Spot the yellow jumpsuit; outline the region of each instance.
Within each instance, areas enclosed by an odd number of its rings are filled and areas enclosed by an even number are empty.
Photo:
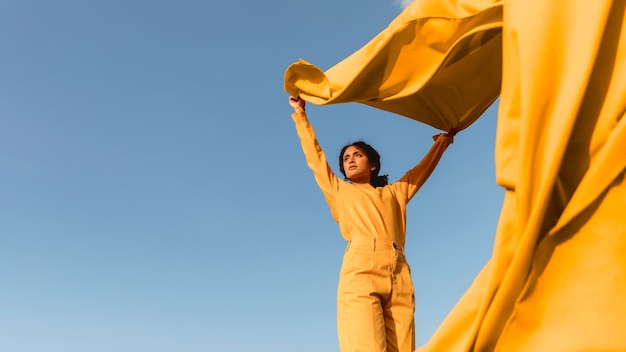
[[[414,291],[409,268],[403,252],[406,228],[406,205],[431,174],[453,138],[440,135],[423,160],[395,183],[382,187],[375,188],[368,184],[353,184],[336,177],[326,160],[325,154],[317,142],[313,128],[309,123],[305,113],[294,113],[292,115],[307,163],[314,173],[315,178],[330,208],[333,218],[338,224],[343,238],[348,242],[340,274],[337,299],[337,319],[340,350],[344,352],[394,352],[414,351],[415,346],[414,315]]]

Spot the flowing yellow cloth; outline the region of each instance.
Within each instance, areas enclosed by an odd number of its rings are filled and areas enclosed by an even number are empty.
[[[624,178],[626,166],[626,58],[626,0],[507,0],[505,4],[482,1],[446,1],[444,7],[464,10],[457,13],[460,24],[470,15],[477,16],[500,7],[503,11],[501,27],[502,56],[483,46],[488,54],[485,60],[502,59],[502,80],[496,140],[496,180],[506,191],[496,235],[492,257],[426,345],[419,352],[467,351],[626,351],[626,182]],[[298,87],[299,91],[286,89],[316,103],[337,102],[362,102],[425,122],[439,128],[460,130],[470,124],[458,107],[451,107],[448,114],[432,108],[438,119],[435,123],[424,116],[433,101],[445,99],[445,95],[425,89],[441,71],[443,59],[433,66],[405,67],[406,82],[393,90],[368,87],[372,82],[354,80],[337,85],[333,81],[335,77],[356,77],[368,71],[396,72],[398,65],[411,66],[400,58],[391,61],[363,54],[376,49],[365,47],[338,65],[344,73],[325,72],[329,83],[310,81],[303,77],[286,76],[286,87]],[[485,70],[459,73],[459,84],[455,86],[455,75],[451,73],[447,81],[452,90],[460,91],[466,83],[485,78]],[[430,19],[432,2],[417,0],[398,19],[410,12]],[[464,36],[443,26],[431,31],[422,39]],[[478,96],[464,95],[468,100],[462,109],[470,109],[488,101],[488,92]],[[315,89],[327,85],[328,96],[320,98]],[[393,97],[416,97],[415,106]],[[364,96],[353,95],[359,91],[374,93]],[[425,68],[426,73],[406,72]],[[420,113],[407,113],[406,106]],[[387,30],[393,32],[395,20]],[[445,16],[433,11],[433,17]],[[387,102],[385,106],[372,103]],[[394,101],[401,105],[394,109]],[[394,36],[389,33],[378,37]],[[461,32],[471,33],[471,28]]]
[[[500,92],[501,74],[501,42],[502,8],[500,1],[487,0],[454,2],[450,1],[429,0],[415,2],[405,9],[389,26],[362,48],[325,72],[303,60],[291,65],[285,72],[285,90],[290,94],[319,105],[352,102],[357,102],[409,117],[448,132],[458,132],[471,124],[494,102]]]
[[[422,351],[626,351],[626,215],[626,184],[623,179],[626,166],[626,52],[625,1],[586,1],[508,0],[504,8],[503,43],[503,81],[498,116],[496,143],[496,181],[506,189],[492,258]]]

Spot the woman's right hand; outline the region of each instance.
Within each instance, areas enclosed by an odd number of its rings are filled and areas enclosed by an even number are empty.
[[[299,97],[295,97],[291,96],[289,98],[289,104],[294,110],[294,112],[305,112],[305,101]]]
[[[454,140],[454,134],[448,133],[441,133],[433,136],[433,140],[436,141],[440,138],[447,138],[447,139],[449,143],[447,144],[453,144]]]

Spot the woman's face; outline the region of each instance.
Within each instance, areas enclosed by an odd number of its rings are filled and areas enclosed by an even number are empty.
[[[346,177],[354,183],[365,183],[369,184],[370,180],[370,175],[375,168],[369,161],[367,156],[360,148],[353,146],[349,146],[345,151],[342,157],[342,162]]]

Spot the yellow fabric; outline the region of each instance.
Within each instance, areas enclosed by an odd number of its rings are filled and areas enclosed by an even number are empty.
[[[466,350],[483,351],[617,351],[626,350],[626,265],[626,218],[623,214],[626,198],[623,176],[626,165],[626,121],[622,118],[626,110],[626,35],[624,27],[625,1],[572,1],[565,3],[541,0],[511,0],[504,7],[503,48],[503,82],[499,108],[496,144],[496,181],[507,189],[497,231],[493,256],[476,280],[422,351]]]
[[[501,40],[502,10],[501,1],[486,0],[460,1],[425,0],[413,2],[389,26],[362,48],[325,72],[303,60],[291,65],[285,72],[285,90],[290,94],[319,105],[352,102],[358,102],[408,117],[449,132],[457,132],[465,128],[475,121],[497,97],[500,91],[501,73]]]
[[[503,7],[502,40],[502,82],[496,140],[496,176],[498,184],[506,189],[491,259],[421,351],[626,351],[626,215],[626,184],[624,177],[626,166],[626,51],[626,0],[507,0]],[[344,77],[371,70],[388,71],[385,60],[360,60],[342,68]],[[488,2],[478,1],[446,1],[479,14],[495,7]],[[458,76],[463,81],[481,78],[484,73],[477,71]],[[411,11],[418,7],[429,11],[429,2],[416,1]],[[437,38],[450,32],[444,28],[428,34]],[[367,96],[372,101],[389,99],[387,94]],[[402,86],[412,88],[405,94],[415,94],[411,83]],[[393,96],[405,95],[401,87]],[[428,99],[444,99],[433,93]]]

